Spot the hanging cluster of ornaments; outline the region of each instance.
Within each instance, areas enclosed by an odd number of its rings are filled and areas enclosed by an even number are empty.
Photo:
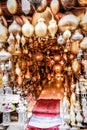
[[[86,43],[87,39],[87,16],[86,9],[84,13],[81,18],[79,15],[77,17],[75,14],[71,13],[66,14],[66,13],[63,14],[59,12],[62,4],[62,5],[65,10],[69,10],[68,6],[73,8],[76,4],[75,0],[72,0],[72,2],[61,0],[60,4],[59,0],[54,1],[54,0],[51,1],[49,7],[47,5],[47,1],[45,0],[36,1],[34,0],[30,1],[26,0],[25,2],[22,0],[22,10],[25,11],[25,14],[29,14],[30,6],[32,5],[36,11],[34,13],[32,18],[23,16],[24,15],[18,16],[14,16],[11,24],[7,25],[7,21],[5,20],[4,16],[0,16],[1,21],[0,24],[0,48],[2,49],[3,45],[13,56],[13,61],[14,71],[12,81],[14,80],[14,81],[25,91],[26,89],[26,93],[30,92],[31,93],[39,93],[36,95],[39,95],[45,83],[52,78],[57,72],[59,75],[63,73],[65,77],[64,76],[64,80],[67,74],[68,80],[72,79],[71,78],[72,73],[73,74],[75,78],[79,78],[79,74],[83,73],[83,67],[81,66],[85,66],[80,62],[79,62],[77,57],[86,53],[87,45]],[[16,0],[11,0],[13,1],[8,0],[7,3],[7,8],[10,13],[14,15],[17,12],[18,8],[18,4]],[[81,6],[86,6],[86,2],[82,5],[81,1],[78,0],[78,2]],[[24,5],[25,7],[26,5],[26,11],[25,9]]]

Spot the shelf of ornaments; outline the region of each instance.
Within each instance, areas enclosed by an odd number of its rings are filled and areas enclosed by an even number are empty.
[[[28,38],[22,35],[22,37],[21,37],[18,32],[17,34],[13,29],[13,33],[10,33],[7,41],[9,44],[8,48],[6,49],[14,56],[13,60],[15,68],[14,75],[20,76],[18,78],[19,85],[20,83],[20,86],[23,78],[24,77],[25,79],[29,79],[30,77],[29,67],[33,65],[33,66],[36,71],[41,69],[40,68],[41,66],[42,70],[42,71],[46,72],[46,67],[48,70],[49,75],[51,70],[51,69],[54,65],[54,62],[57,63],[56,58],[55,60],[56,54],[61,55],[57,57],[59,57],[59,60],[62,67],[64,64],[65,69],[68,69],[67,68],[68,64],[71,66],[70,60],[71,61],[76,58],[76,54],[77,54],[79,49],[80,52],[79,53],[82,53],[78,46],[79,44],[76,40],[76,42],[71,41],[73,40],[70,40],[74,38],[74,35],[79,35],[79,36],[82,40],[84,33],[83,34],[83,36],[80,31],[82,30],[76,30],[73,35],[72,33],[68,30],[67,30],[62,34],[61,34],[58,32],[57,36],[52,39],[53,38],[49,38],[46,34],[46,38],[39,38],[35,36]],[[26,77],[28,78],[25,78],[22,74],[20,77],[21,70],[22,69],[23,71],[21,72],[28,74]],[[16,24],[16,28],[18,26],[20,30],[20,26],[17,23],[13,22],[12,24]],[[79,70],[81,66],[75,61],[74,65],[76,63],[78,64],[78,68]],[[21,63],[22,58],[24,60],[23,62],[23,66],[21,66],[22,61]],[[31,71],[34,75],[34,73],[31,67]],[[40,73],[38,73],[38,78],[40,77]],[[28,66],[27,68],[27,72],[24,71],[26,71],[26,65]],[[72,35],[72,38],[69,39],[70,36]],[[51,68],[49,64],[53,64],[52,65]],[[10,24],[9,30],[11,31],[10,29],[11,25]],[[21,69],[20,68],[18,64],[22,67]],[[64,73],[66,73],[66,70],[65,70],[64,69]],[[52,34],[50,35],[52,36],[56,33]],[[72,46],[70,46],[70,43],[72,43]],[[52,70],[52,73],[54,73],[54,70]],[[69,53],[70,55],[72,57],[69,57]],[[75,47],[77,47],[76,51],[75,48]],[[19,62],[17,65],[17,61]],[[49,62],[53,61],[51,62],[53,63],[49,63]],[[45,78],[43,75],[42,78],[43,76],[45,80]],[[55,29],[54,33],[56,31]],[[63,38],[64,36],[65,38],[65,39]],[[57,52],[58,50],[59,52],[59,53]],[[48,63],[45,63],[47,62],[48,60]],[[65,62],[65,66],[64,63],[64,61]],[[17,71],[15,70],[18,70],[18,73]],[[55,26],[56,28],[56,23]],[[67,39],[69,40],[64,40]],[[25,65],[25,68],[23,68],[24,67]],[[16,31],[18,31],[17,29]],[[42,67],[41,65],[42,63]],[[20,78],[20,82],[19,80]],[[35,78],[34,80],[36,80]],[[14,44],[15,43],[17,44]],[[65,43],[67,44],[64,44]],[[26,62],[27,61],[29,62]],[[15,72],[16,71],[16,74]],[[75,74],[76,76],[76,73]]]
[[[12,80],[12,82],[17,81],[20,83],[15,82],[16,85],[22,86],[22,80],[26,82],[23,84],[27,84],[28,81],[31,85],[36,81],[32,81],[37,79],[36,78],[35,76],[31,82],[31,76],[35,74],[37,75],[39,79],[38,78],[37,84],[40,83],[41,79],[40,78],[41,74],[42,73],[38,72],[42,70],[45,75],[43,76],[44,80],[47,73],[49,79],[49,74],[51,79],[51,75],[54,75],[56,71],[56,67],[54,63],[54,62],[57,63],[58,59],[56,61],[56,58],[59,58],[61,65],[65,67],[63,72],[63,69],[62,71],[63,73],[67,73],[66,66],[70,67],[73,59],[77,57],[76,55],[71,53],[69,49],[70,49],[68,45],[67,45],[70,41],[65,45],[59,45],[57,42],[57,38],[56,36],[53,40],[51,37],[44,39],[46,38],[38,38],[35,36],[30,38],[29,39],[27,38],[25,39],[29,40],[29,45],[27,42],[23,47],[20,42],[20,45],[15,52],[15,50],[14,49],[12,56],[14,69],[13,72],[13,76],[11,76]],[[21,77],[19,76],[22,71],[23,75]],[[82,51],[80,49],[80,52],[82,56]],[[39,86],[42,91],[40,84],[39,85]],[[29,69],[29,67],[31,72],[30,74]],[[77,61],[74,62],[77,63]],[[62,67],[60,66],[59,66],[60,68]],[[16,78],[19,77],[19,79]],[[46,82],[46,80],[43,81]],[[62,57],[62,60],[60,60],[61,59]],[[65,61],[65,66],[64,64]],[[79,64],[78,66],[80,67]],[[52,67],[55,66],[54,68]],[[76,77],[76,72],[75,75]],[[25,74],[25,78],[24,76]],[[85,54],[85,51],[84,52]],[[47,71],[49,72],[46,72]]]
[[[11,81],[11,77],[12,75],[15,76],[11,73],[13,73],[13,65],[12,58],[12,54],[6,51],[6,47],[2,47],[4,48],[1,48],[0,55],[0,100],[1,98],[0,103],[0,112],[3,113],[2,120],[3,118],[3,123],[1,124],[0,125],[5,124],[3,125],[7,125],[10,124],[11,118],[11,114],[15,115],[13,114],[14,110],[15,112],[17,108],[19,103],[20,97],[20,93],[22,93],[20,87],[19,89],[15,88],[13,87],[15,87],[13,82]]]
[[[9,74],[11,71],[12,67],[11,54],[8,52],[4,50],[6,49],[2,48],[2,50],[0,52],[0,90],[1,90],[2,87],[3,91],[0,91],[0,95],[1,94],[4,94],[4,91],[12,92],[11,91],[9,87]],[[8,88],[8,89],[7,90],[7,88]]]
[[[57,73],[61,76],[64,75],[63,79],[63,83],[64,89],[68,91],[69,92],[71,88],[70,87],[72,84],[72,75],[74,75],[74,79],[75,81],[80,78],[81,73],[83,73],[83,65],[81,62],[81,56],[84,55],[86,48],[86,47],[83,43],[82,49],[79,50],[79,42],[77,42],[75,38],[79,38],[81,40],[85,37],[87,33],[80,28],[78,26],[78,29],[72,33],[72,31],[66,30],[62,33],[59,32],[59,29],[55,38],[53,38],[53,39],[46,36],[46,38],[39,38],[35,36],[29,37],[31,38],[26,38],[25,36],[21,35],[13,30],[13,32],[9,34],[8,41],[9,45],[7,49],[11,54],[12,52],[13,66],[13,71],[14,72],[10,73],[11,77],[10,81],[10,85],[15,84],[16,87],[18,88],[22,88],[24,95],[26,95],[30,93],[32,93],[33,96],[37,98],[40,94],[44,87],[45,83],[52,79]],[[20,28],[17,24],[18,23],[13,22],[14,26],[16,24],[17,26],[18,27],[17,30],[16,30],[17,32],[19,27],[20,30]],[[72,37],[74,37],[73,41],[72,38]],[[21,44],[20,41],[20,37],[21,39]],[[69,97],[70,99],[70,95],[68,95]],[[45,30],[41,31],[44,32],[44,31]],[[72,47],[70,45],[71,43]]]
[[[81,65],[76,60],[72,65],[72,61],[75,59],[79,49],[79,42],[77,42],[75,38],[81,40],[86,36],[86,31],[82,31],[87,28],[85,28],[84,25],[80,26],[79,24],[82,24],[77,20],[77,16],[79,18],[85,16],[86,16],[86,11],[84,8],[82,12],[82,10],[76,9],[80,11],[71,10],[73,11],[76,16],[76,17],[74,16],[72,14],[72,18],[75,18],[78,22],[78,26],[75,22],[75,28],[73,32],[71,28],[70,30],[72,31],[66,30],[63,26],[59,26],[58,34],[58,38],[56,36],[55,40],[50,38],[40,38],[36,38],[42,35],[44,37],[44,33],[46,32],[46,36],[48,35],[47,32],[49,32],[52,37],[56,35],[55,34],[57,27],[57,23],[60,19],[61,22],[62,17],[66,13],[68,9],[62,13],[61,10],[58,14],[58,8],[56,14],[54,13],[55,9],[50,6],[48,7],[47,7],[45,11],[48,11],[48,13],[45,12],[46,16],[46,18],[45,23],[43,19],[39,19],[38,15],[38,11],[35,11],[33,16],[32,19],[28,19],[28,17],[22,16],[13,17],[12,21],[8,28],[6,27],[6,35],[7,37],[7,30],[9,33],[8,38],[6,37],[8,44],[9,45],[7,50],[13,55],[13,63],[14,67],[13,76],[11,76],[11,83],[15,81],[16,86],[21,87],[25,93],[25,94],[32,93],[33,93],[34,96],[38,97],[43,88],[44,84],[54,76],[57,71],[60,73],[63,72],[65,77],[66,74],[68,78],[68,80],[72,78],[69,71],[74,71],[75,78],[79,78],[77,73],[81,67]],[[37,26],[41,24],[38,22],[43,22],[41,23],[44,27],[44,29],[39,34],[36,30],[35,33],[38,36],[36,37],[25,38],[30,36],[29,35],[27,36],[26,30],[29,26],[30,34],[34,33],[34,27],[32,26]],[[52,22],[55,26],[54,27],[54,33],[53,35],[53,31],[50,30],[50,24],[52,28]],[[8,25],[7,24],[4,18],[4,17],[0,17],[2,18],[2,23],[4,23],[4,25]],[[76,71],[74,68],[76,63],[78,67]],[[70,42],[72,46],[70,51]],[[81,23],[85,20],[81,19]],[[49,29],[46,31],[46,27],[47,29],[49,25]],[[43,12],[42,10],[41,15],[42,16],[44,11]],[[58,70],[57,69],[57,67],[61,68]],[[81,15],[79,15],[79,12],[81,12]],[[22,27],[22,33],[21,30],[21,25]],[[82,46],[84,51],[85,50],[83,46]],[[8,20],[8,24],[9,22],[11,20]],[[33,21],[31,25],[31,20]],[[55,59],[56,55],[58,55],[57,58],[56,57]],[[35,16],[36,13],[37,19]],[[49,17],[47,17],[47,14],[48,14]],[[57,44],[57,39],[58,39],[58,43]],[[58,66],[57,62],[59,62]],[[61,69],[62,65],[63,69]],[[16,54],[19,53],[19,55]],[[58,0],[57,3],[58,5]],[[39,28],[40,30],[40,25]],[[21,40],[21,45],[20,43]],[[13,54],[15,53],[16,55]]]
[[[74,127],[87,128],[87,116],[86,118],[87,112],[87,90],[86,85],[87,87],[86,83],[87,85],[87,78],[85,78],[85,75],[81,75],[79,79],[78,81],[77,79],[76,83],[74,82],[72,82],[71,86],[71,90],[72,92],[69,100],[67,93],[68,92],[65,92],[63,100],[62,104],[63,103],[62,109],[63,109],[62,113],[63,111],[61,118],[62,116],[63,121],[64,121],[61,127],[68,128],[71,126]],[[72,81],[74,81],[73,78]]]
[[[66,1],[61,0],[59,1],[55,0],[57,1],[51,0],[53,1],[49,0],[44,0],[40,1],[40,2],[44,3],[40,5],[37,1],[32,1],[34,2],[30,1],[25,0],[27,1],[21,0],[23,1],[19,0],[19,1],[17,0],[15,1],[16,5],[14,5],[15,10],[14,10],[15,12],[13,13],[9,8],[9,6],[7,6],[7,2],[8,4],[9,2],[9,0],[8,1],[8,2],[4,1],[2,1],[0,8],[0,15],[3,14],[7,17],[10,17],[10,19],[13,15],[14,14],[19,16],[20,14],[32,16],[34,13],[36,9],[38,12],[43,12],[45,10],[46,6],[50,7],[53,12],[54,10],[54,13],[58,11],[57,10],[61,12],[62,9],[64,12],[70,10],[70,11],[76,9],[81,8],[79,9],[83,8],[82,9],[86,8],[87,3],[84,1],[76,0],[71,1],[73,2],[68,1],[64,0]],[[56,4],[54,7],[54,2],[56,2]],[[35,3],[37,3],[37,6],[35,6]],[[25,4],[21,4],[23,3],[25,2]],[[13,0],[13,4],[14,2],[14,0]],[[57,7],[56,9],[54,8]],[[26,4],[26,8],[25,6]]]
[[[80,53],[78,54],[77,58],[81,62],[81,55],[82,55],[81,50]],[[78,83],[77,83],[77,87],[76,90],[79,90],[80,92],[81,88],[78,88]],[[81,77],[83,79],[82,81],[85,81],[86,84],[86,79],[84,78],[84,76]],[[75,75],[76,77],[74,77],[75,79],[72,80],[76,80],[76,78],[78,79],[78,78],[80,78],[80,77],[78,77],[78,75],[77,76]],[[59,47],[62,48],[60,50],[62,52],[63,51],[63,48]],[[84,54],[84,56],[86,58],[86,53]],[[57,49],[59,49],[59,48],[58,48],[59,46],[58,47],[56,45]],[[81,73],[78,73],[79,74],[79,76],[81,75]],[[56,73],[56,70],[54,69],[55,73]],[[80,109],[80,112],[83,111]],[[53,58],[53,56],[49,56]],[[76,93],[78,94],[78,91]],[[76,124],[74,124],[74,127]],[[80,56],[79,54],[81,54]],[[16,55],[16,57],[18,56]],[[81,79],[79,79],[80,81]],[[82,125],[81,127],[83,127]],[[65,114],[66,115],[67,113]],[[62,46],[62,47],[64,47]],[[73,83],[73,81],[72,82]],[[58,50],[57,50],[58,51]],[[23,55],[22,55],[23,56]],[[26,56],[26,55],[25,55]],[[83,60],[82,61],[83,61]],[[73,89],[74,89],[74,88]],[[78,97],[79,98],[79,97]],[[77,101],[78,101],[78,100]],[[78,103],[78,102],[77,102]],[[72,103],[73,104],[73,103]],[[78,104],[77,104],[78,105]],[[81,104],[80,105],[81,105]],[[72,105],[71,105],[72,106]],[[79,107],[79,106],[78,106]],[[77,108],[78,109],[78,108]],[[75,114],[75,113],[74,114]],[[74,122],[75,123],[75,122]],[[72,124],[73,125],[73,124]],[[81,124],[80,125],[81,125]]]

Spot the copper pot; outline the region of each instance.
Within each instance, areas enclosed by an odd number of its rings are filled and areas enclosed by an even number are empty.
[[[61,83],[64,81],[64,75],[60,73],[56,73],[58,74],[55,74],[55,78],[57,82],[58,84],[58,82]]]
[[[42,61],[43,59],[43,54],[39,53],[38,52],[35,56],[35,59],[38,61]]]
[[[70,60],[73,60],[75,56],[72,54],[70,54],[69,57]]]
[[[71,52],[74,54],[78,54],[80,48],[79,41],[74,41],[76,42],[72,42],[71,47]]]
[[[51,74],[49,72],[47,75],[47,79],[50,80],[51,80]]]
[[[72,69],[74,73],[78,73],[80,71],[81,67],[80,63],[76,60],[78,59],[74,59],[74,61],[72,63]]]
[[[65,52],[62,57],[63,57],[63,58],[67,63],[68,59],[67,54]]]
[[[28,68],[27,69],[27,73],[26,71],[25,77],[26,79],[30,79],[31,78],[31,74]]]
[[[21,69],[24,70],[25,69],[27,64],[25,60],[24,59],[21,63]]]
[[[59,62],[62,67],[64,66],[65,62],[63,59]]]
[[[68,66],[67,68],[67,72],[68,76],[71,76],[72,74],[72,70],[71,66]]]
[[[51,68],[55,63],[56,62],[52,59],[51,58],[49,65]]]
[[[56,73],[61,73],[62,69],[62,66],[59,64],[55,64],[53,67],[53,71]]]
[[[54,61],[60,61],[61,60],[61,56],[59,54],[55,54],[57,55],[54,55]]]

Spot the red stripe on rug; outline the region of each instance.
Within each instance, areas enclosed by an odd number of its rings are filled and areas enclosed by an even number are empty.
[[[32,111],[33,115],[44,116],[53,116],[60,115],[60,100],[58,99],[41,99],[37,100],[37,101]]]

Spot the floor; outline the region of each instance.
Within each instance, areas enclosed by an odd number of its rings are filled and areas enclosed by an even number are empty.
[[[23,124],[13,123],[8,126],[2,126],[1,124],[0,129],[1,130],[24,130],[25,129],[25,125]]]
[[[13,124],[8,127],[5,126],[3,127],[0,126],[0,130],[25,130],[25,129],[24,125],[14,124]],[[59,129],[62,130],[87,130],[87,128],[82,129],[80,128],[72,127],[74,128],[69,128],[67,129],[62,127],[62,128]]]

